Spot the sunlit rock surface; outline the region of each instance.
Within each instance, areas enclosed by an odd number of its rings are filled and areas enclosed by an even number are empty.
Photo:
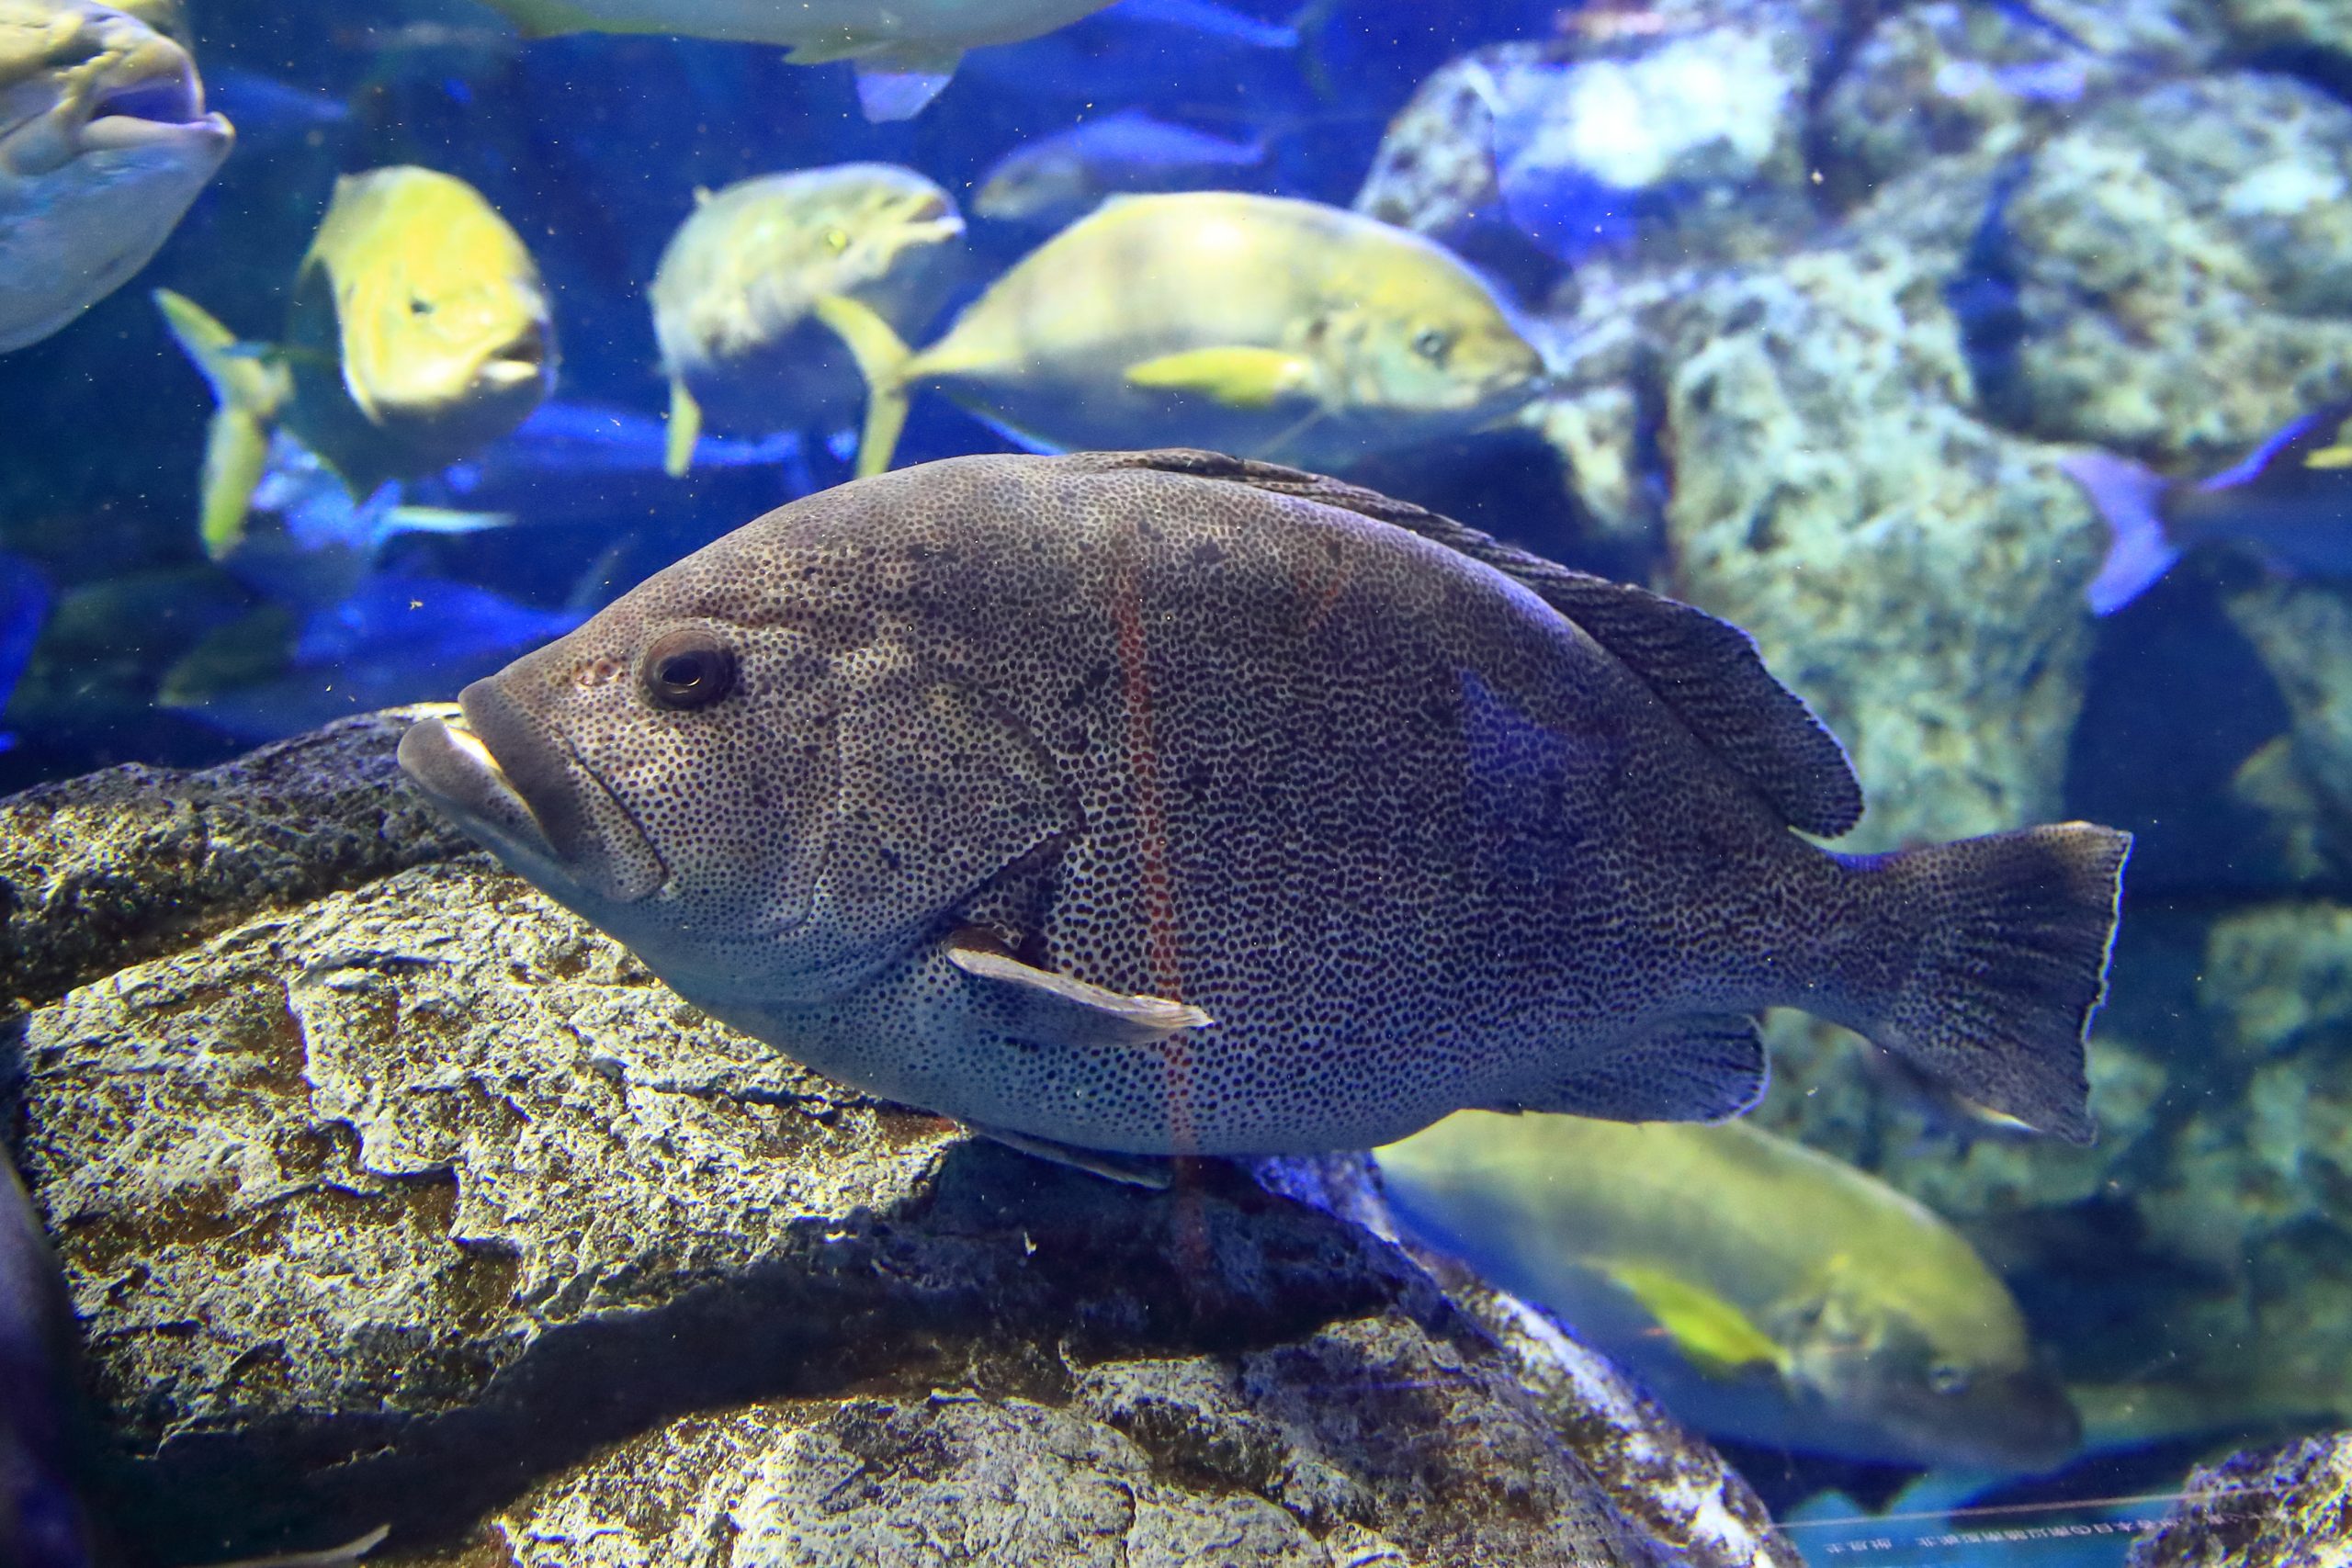
[[[2301,1441],[2273,1450],[2248,1451],[2196,1472],[2183,1499],[2162,1524],[2133,1547],[2129,1568],[2339,1568],[2352,1561],[2352,1433]]]
[[[3,1122],[53,1233],[88,1343],[87,1380],[121,1461],[106,1503],[140,1543],[170,1562],[342,1539],[390,1520],[387,1563],[1102,1562],[1644,1564],[1792,1562],[1744,1484],[1617,1381],[1559,1371],[1589,1357],[1549,1328],[1548,1350],[1498,1337],[1473,1286],[1462,1303],[1385,1239],[1362,1160],[1203,1165],[1172,1193],[1150,1194],[1042,1163],[831,1084],[683,1005],[620,949],[444,831],[395,779],[398,715],[353,720],[203,775],[119,769],[0,804],[10,1024]]]

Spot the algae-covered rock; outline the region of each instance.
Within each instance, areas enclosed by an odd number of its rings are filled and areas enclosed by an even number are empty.
[[[2134,1545],[2129,1568],[2342,1568],[2352,1563],[2352,1434],[2340,1434],[2241,1454],[2195,1472],[2186,1494],[2162,1523]]]
[[[204,775],[120,769],[7,802],[8,993],[28,998],[0,1052],[6,1129],[59,1250],[87,1345],[86,1380],[118,1457],[105,1510],[159,1562],[346,1538],[390,1520],[390,1563],[691,1563],[857,1562],[1648,1564],[1662,1550],[1657,1470],[1624,1464],[1628,1430],[1672,1459],[1663,1478],[1745,1523],[1705,1562],[1792,1562],[1746,1490],[1701,1447],[1600,1384],[1537,1395],[1509,1352],[1405,1254],[1347,1216],[1370,1203],[1362,1159],[1199,1165],[1172,1191],[1152,1194],[1040,1162],[829,1083],[680,1003],[623,950],[432,825],[390,772],[398,716],[350,722]]]
[[[2173,83],[2104,106],[2042,147],[2007,207],[2007,265],[2017,276],[2027,329],[2018,356],[2018,414],[2037,434],[2141,451],[2159,460],[2216,468],[2314,404],[2352,387],[2352,109],[2298,79],[2243,72]]]
[[[2055,816],[2068,739],[2079,705],[2090,626],[2078,595],[2097,562],[2101,533],[2080,494],[2055,467],[2056,454],[1989,425],[1971,411],[1972,372],[1939,276],[1904,243],[1862,239],[1764,268],[1702,280],[1657,316],[1674,489],[1667,512],[1675,592],[1753,634],[1775,672],[1810,701],[1850,750],[1871,803],[1853,848],[1956,838]]]

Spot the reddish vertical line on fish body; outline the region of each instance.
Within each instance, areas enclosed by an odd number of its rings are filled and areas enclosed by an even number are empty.
[[[1111,601],[1117,636],[1126,720],[1126,756],[1135,788],[1146,958],[1154,995],[1182,1001],[1176,920],[1168,858],[1165,810],[1160,787],[1144,617],[1139,525],[1132,525],[1119,532],[1113,551]],[[1182,1030],[1163,1043],[1171,1141],[1178,1154],[1190,1153],[1198,1141],[1191,1109],[1190,1053]]]

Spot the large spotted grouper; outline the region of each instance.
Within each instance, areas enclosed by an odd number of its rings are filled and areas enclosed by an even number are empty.
[[[1766,1082],[1756,1010],[1788,1004],[1849,1025],[1979,1102],[2067,1138],[2088,1139],[2083,1037],[2103,990],[2127,835],[2073,823],[1881,855],[1837,855],[1805,840],[1850,829],[1862,798],[1841,749],[1734,628],[1675,601],[1550,564],[1408,504],[1301,471],[1192,451],[955,458],[852,483],[779,509],[655,575],[576,630],[463,691],[462,719],[424,721],[400,746],[406,773],[521,874],[625,942],[683,997],[830,1076],[1064,1157],[1318,1152],[1383,1145],[1464,1106],[1540,1110],[1630,1121],[1725,1119],[1752,1106]]]

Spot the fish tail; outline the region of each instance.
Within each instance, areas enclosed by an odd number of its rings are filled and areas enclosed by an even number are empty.
[[[702,414],[699,405],[682,378],[673,378],[663,465],[665,473],[673,479],[682,478],[688,472],[701,431]]]
[[[2159,507],[2167,481],[2143,465],[2104,452],[2086,452],[2061,460],[2060,468],[2079,485],[2109,528],[2110,544],[2099,572],[2084,592],[2094,615],[2104,616],[2113,613],[2145,591],[2175,565],[2182,552],[2168,536]]]
[[[1966,1099],[2078,1144],[2093,1140],[2085,1066],[2086,1032],[2105,993],[2130,834],[2075,821],[1872,856],[1839,857],[1867,887],[1857,947],[1842,956],[1851,1007],[1836,1015]]]
[[[857,462],[857,477],[866,477],[888,470],[909,413],[906,369],[913,355],[893,328],[867,305],[852,298],[827,294],[813,301],[812,311],[845,344],[868,387],[868,402]]]
[[[219,405],[208,433],[201,483],[200,536],[209,555],[218,560],[241,541],[252,498],[266,468],[271,429],[288,392],[285,370],[261,349],[240,342],[229,329],[194,302],[170,290],[158,288],[153,295],[170,333],[209,383]]]

